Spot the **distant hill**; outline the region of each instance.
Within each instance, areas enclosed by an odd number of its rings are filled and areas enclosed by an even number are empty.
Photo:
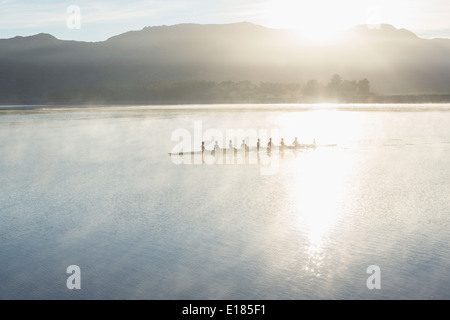
[[[59,40],[49,34],[40,34],[29,37],[18,37],[0,40],[0,103],[39,103],[75,101],[83,102],[83,92],[89,91],[108,92],[105,88],[142,89],[159,83],[245,81],[256,83],[304,83],[313,79],[326,83],[332,74],[339,74],[345,79],[369,79],[373,92],[387,95],[450,94],[450,39],[421,39],[411,32],[388,25],[382,25],[377,29],[371,29],[366,26],[357,26],[341,34],[338,40],[329,45],[313,45],[300,38],[293,31],[272,29],[245,22],[225,25],[208,25],[186,24],[170,26],[148,27],[140,31],[127,32],[104,41],[95,43]],[[107,102],[113,99],[107,95],[102,97]]]

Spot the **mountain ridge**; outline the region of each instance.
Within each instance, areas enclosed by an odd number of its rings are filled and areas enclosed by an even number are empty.
[[[42,34],[0,40],[0,102],[21,101],[41,103],[60,93],[85,88],[98,88],[109,86],[134,87],[157,82],[163,83],[189,81],[239,81],[289,83],[305,83],[310,79],[326,82],[332,74],[339,74],[348,79],[369,79],[375,92],[382,94],[449,94],[450,90],[450,39],[424,39],[407,30],[384,24],[375,29],[362,24],[346,31],[341,40],[326,44],[310,44],[291,30],[268,28],[248,22],[231,24],[186,24],[146,27],[141,30],[123,33],[100,42],[88,42],[60,40],[49,34]]]
[[[27,40],[25,39],[55,40],[69,42],[94,43],[100,43],[107,42],[114,39],[126,36],[150,31],[175,30],[182,28],[194,28],[198,29],[205,28],[232,28],[236,27],[240,28],[244,27],[255,30],[264,31],[262,30],[281,33],[286,32],[298,32],[294,29],[272,28],[266,27],[250,22],[242,21],[244,22],[240,22],[225,24],[210,24],[188,23],[183,23],[171,25],[167,25],[147,26],[139,30],[132,30],[112,36],[102,41],[84,41],[59,39],[51,34],[42,32],[37,34],[26,36],[17,36],[10,38],[0,38],[0,41],[9,40]],[[441,37],[435,38],[423,38],[404,28],[397,28],[390,24],[381,24],[377,26],[372,26],[364,24],[361,24],[339,32],[344,34],[353,33],[366,33],[366,34],[390,31],[391,32],[396,32],[396,36],[403,35],[425,40],[450,40],[450,38],[445,38]]]

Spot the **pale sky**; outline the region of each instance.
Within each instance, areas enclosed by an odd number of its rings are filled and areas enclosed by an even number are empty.
[[[25,36],[41,33],[49,33],[60,39],[91,41],[102,41],[112,36],[132,30],[140,30],[147,26],[171,25],[181,23],[222,24],[246,21],[274,28],[297,29],[303,34],[312,38],[325,38],[331,34],[361,24],[387,23],[399,28],[405,28],[424,38],[442,37],[450,38],[450,0],[444,0],[281,0],[134,0],[102,0],[98,1],[76,0],[48,0],[44,1],[20,0],[0,0],[0,38],[10,38],[18,35]]]

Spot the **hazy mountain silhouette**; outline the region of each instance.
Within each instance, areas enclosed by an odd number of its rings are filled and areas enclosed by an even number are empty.
[[[186,24],[170,26],[148,27],[140,31],[129,32],[96,43],[59,40],[49,34],[41,34],[29,37],[18,37],[0,40],[0,103],[43,103],[57,94],[88,88],[92,89],[105,87],[126,86],[134,87],[154,83],[200,80],[205,81],[239,81],[246,80],[254,82],[304,83],[312,79],[327,82],[332,74],[338,74],[347,79],[370,79],[373,91],[385,94],[450,94],[450,39],[421,39],[411,32],[386,25],[371,29],[366,26],[357,26],[341,34],[338,41],[325,45],[314,45],[301,38],[293,31],[271,29],[249,23],[238,23],[225,25],[208,25]]]

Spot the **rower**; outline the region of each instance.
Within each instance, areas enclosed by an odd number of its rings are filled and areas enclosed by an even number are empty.
[[[257,146],[257,152],[259,152],[260,146],[260,139],[258,139]]]
[[[229,143],[229,149],[232,150],[234,149],[233,146],[232,140],[230,140]]]
[[[201,146],[202,152],[203,154],[205,150],[205,142],[202,142],[202,148]]]
[[[241,149],[244,149],[245,151],[246,144],[244,139],[242,142]]]
[[[297,137],[296,137],[293,143],[292,143],[294,147],[298,147],[299,145],[299,143]]]
[[[280,144],[281,148],[284,148],[285,146],[284,140],[282,137],[281,140]]]
[[[272,147],[272,138],[270,138],[267,146],[268,151],[270,151]]]
[[[217,141],[216,141],[214,146],[214,150],[217,151],[220,149]]]

